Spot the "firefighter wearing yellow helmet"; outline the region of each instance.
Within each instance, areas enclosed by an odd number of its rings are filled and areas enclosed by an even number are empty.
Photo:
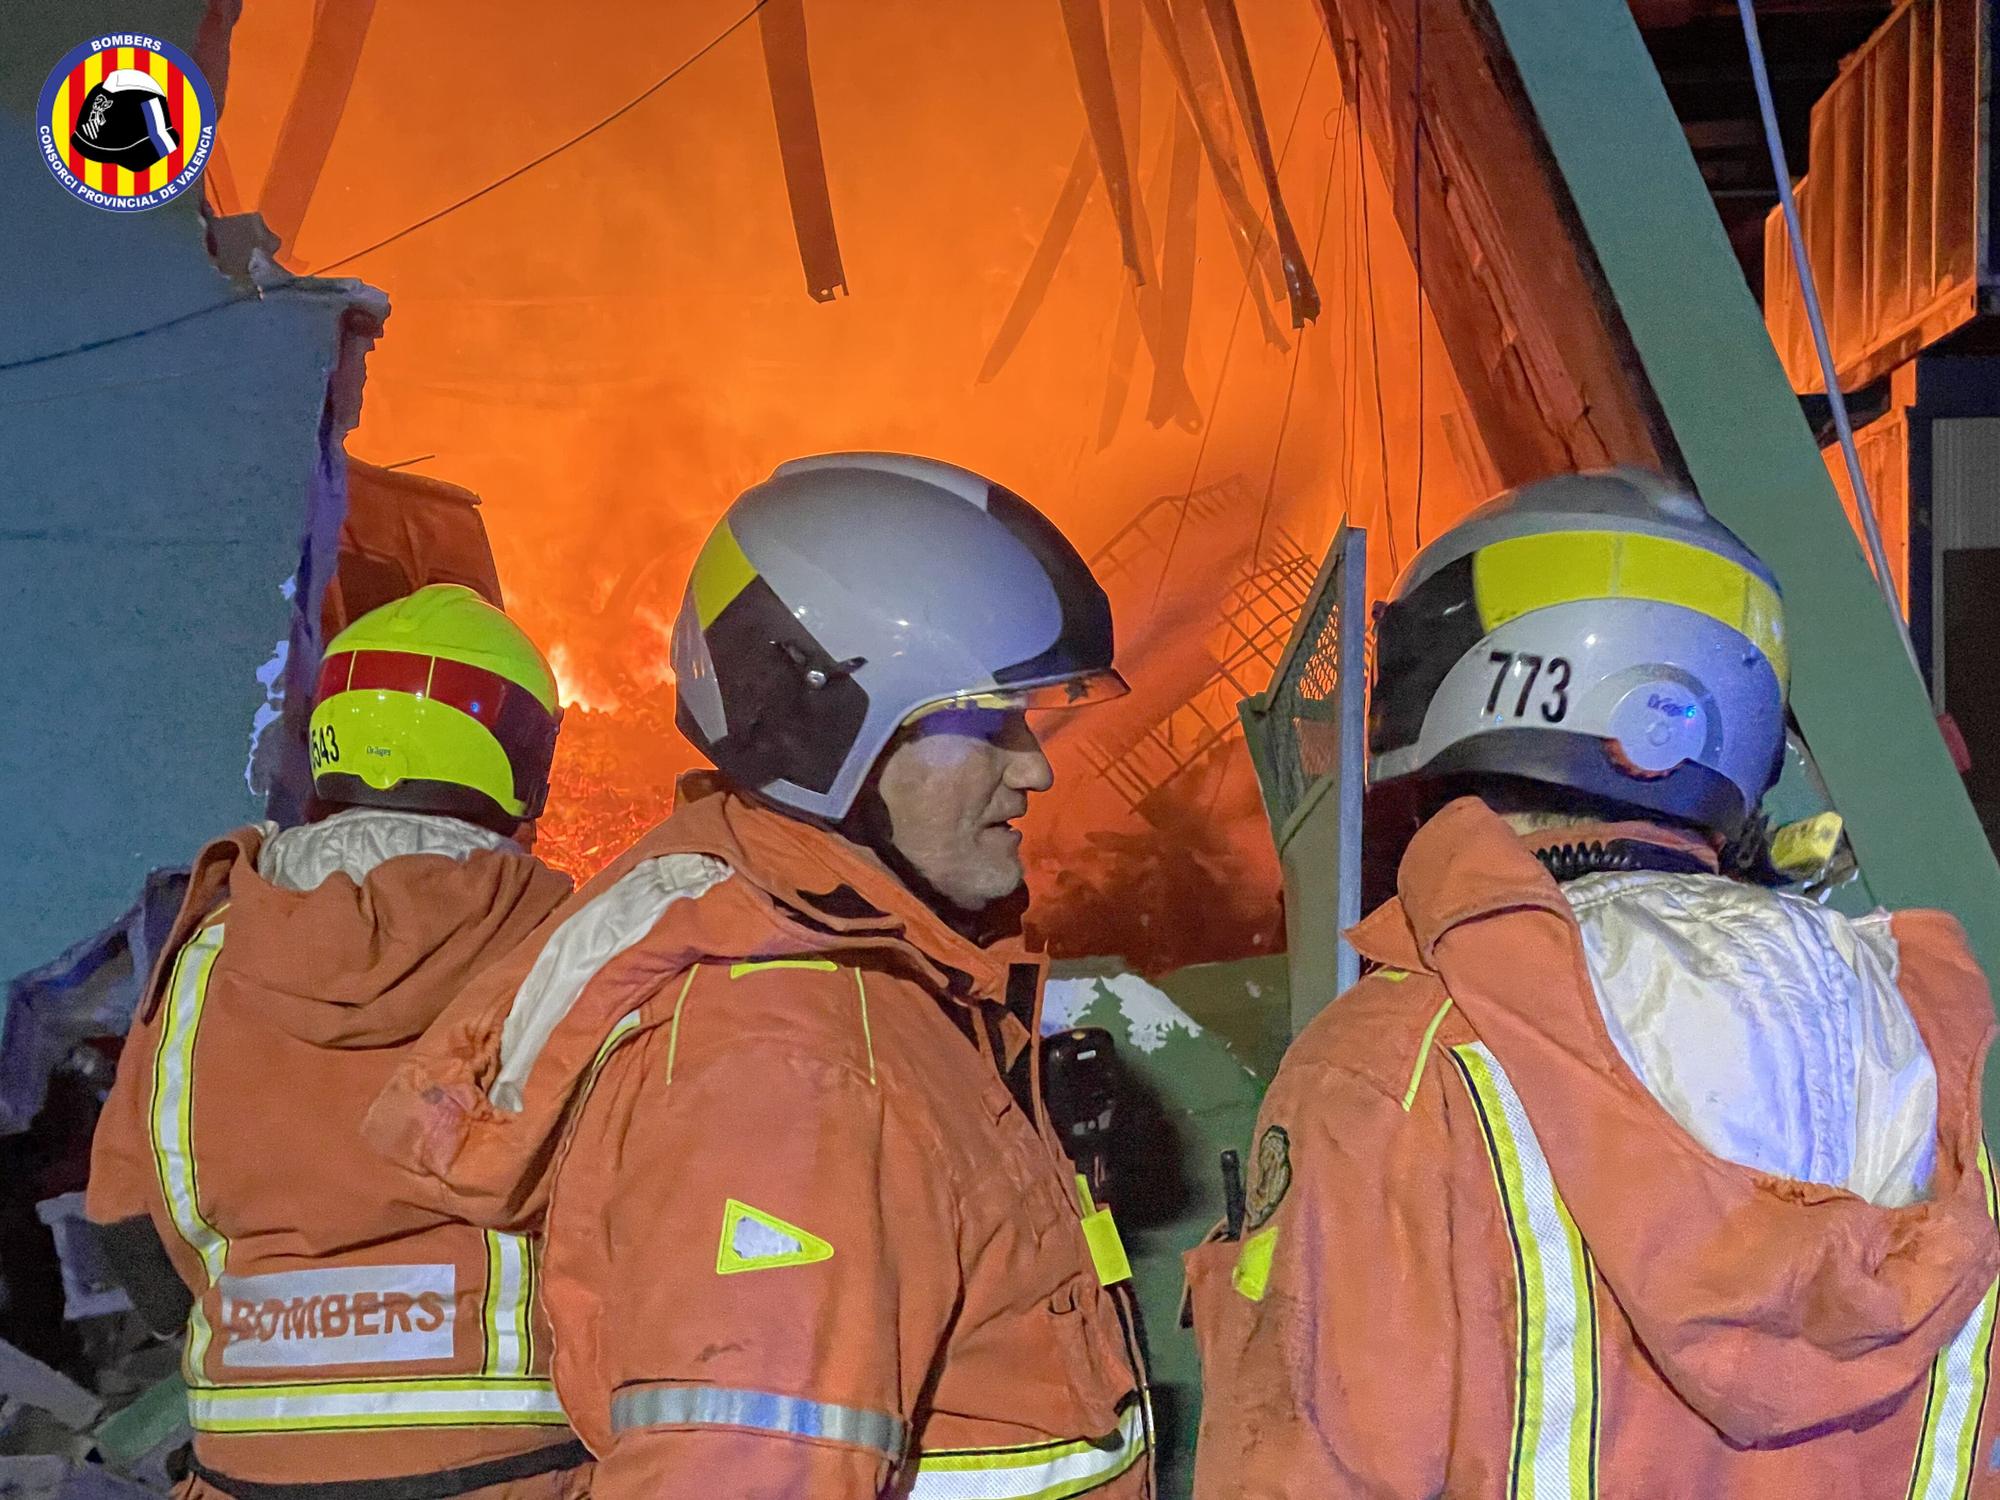
[[[327,646],[308,732],[315,789],[323,802],[450,814],[505,831],[542,811],[560,716],[553,673],[539,649],[507,615],[461,585],[433,585],[362,616]]]
[[[161,1333],[183,1331],[194,1459],[183,1500],[320,1491],[331,1474],[341,1492],[492,1496],[494,1500],[572,1500],[587,1484],[589,1454],[571,1436],[548,1376],[549,1335],[536,1304],[539,1248],[530,1238],[482,1228],[415,1201],[361,1138],[361,1121],[416,1040],[463,989],[546,920],[570,887],[511,837],[544,804],[558,718],[555,684],[541,651],[505,614],[465,587],[433,585],[361,617],[327,646],[310,727],[314,779],[325,816],[299,827],[248,826],[199,853],[163,965],[142,997],[94,1143],[87,1209],[136,1305]]]

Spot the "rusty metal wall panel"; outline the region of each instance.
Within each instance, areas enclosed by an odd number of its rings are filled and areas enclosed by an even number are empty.
[[[1625,461],[1672,469],[1679,459],[1590,251],[1577,235],[1566,187],[1552,170],[1514,70],[1487,19],[1487,0],[1423,0],[1423,151],[1414,152],[1417,6],[1373,0],[1318,0],[1346,91],[1383,175],[1406,243],[1415,239],[1415,204],[1422,202],[1424,286],[1482,444],[1500,483],[1517,484],[1565,470]]]
[[[1909,296],[1902,310],[1905,314],[1929,300],[1938,282],[1934,251],[1933,186],[1936,167],[1935,69],[1918,64],[1935,49],[1935,35],[1940,22],[1936,0],[1918,0],[1913,8],[1904,169],[1908,206],[1902,225],[1905,242],[1904,262],[1910,278]]]
[[[1812,111],[1807,172],[1797,189],[1805,237],[1841,382],[1849,390],[1868,383],[1975,316],[1978,304],[1981,195],[1978,184],[1987,152],[1979,100],[1982,59],[1990,50],[1988,0],[1908,0],[1856,54]],[[1766,322],[1795,389],[1813,392],[1822,388],[1782,214],[1775,210],[1766,222]]]
[[[1898,596],[1908,611],[1910,586],[1909,425],[1905,410],[1898,408],[1855,433],[1857,453],[1880,529],[1885,553]],[[1834,445],[1822,453],[1851,525],[1859,529],[1859,515],[1841,451]]]

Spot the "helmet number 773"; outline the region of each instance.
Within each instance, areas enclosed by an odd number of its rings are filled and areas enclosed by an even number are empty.
[[[1497,668],[1485,707],[1486,712],[1521,718],[1528,716],[1530,703],[1545,669],[1548,675],[1539,704],[1540,718],[1549,723],[1559,723],[1566,717],[1570,707],[1568,691],[1572,675],[1571,663],[1563,657],[1546,658],[1535,654],[1492,651],[1488,659]],[[1502,704],[1503,689],[1519,664],[1520,688],[1511,709]]]

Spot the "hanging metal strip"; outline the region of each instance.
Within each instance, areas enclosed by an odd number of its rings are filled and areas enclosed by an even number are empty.
[[[815,301],[826,302],[848,289],[840,254],[818,122],[810,68],[804,0],[768,0],[759,13],[759,27],[792,220],[809,294]]]
[[[1318,290],[1284,202],[1277,169],[1235,0],[1206,0],[1210,22],[1242,124],[1256,158],[1266,188],[1274,232],[1285,272],[1294,328],[1318,317],[1321,305]]]
[[[1150,268],[1138,237],[1128,152],[1121,120],[1102,13],[1097,0],[1059,0],[1075,68],[1077,82],[1098,164],[1119,229],[1124,262],[1138,284],[1150,281]]]

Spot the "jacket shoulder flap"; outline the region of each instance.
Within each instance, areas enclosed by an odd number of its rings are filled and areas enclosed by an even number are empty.
[[[823,952],[769,959],[706,961],[642,1009],[643,1024],[666,1024],[674,1029],[677,1072],[686,1073],[711,1065],[740,1066],[745,1057],[784,1054],[807,1057],[872,1082],[876,1073],[875,1040],[898,1029],[899,1019],[912,997],[911,982],[877,969],[863,969]]]
[[[1362,1079],[1400,1105],[1425,1072],[1427,1053],[1433,1044],[1455,1044],[1471,1034],[1456,1015],[1439,978],[1428,972],[1383,968],[1370,972],[1319,1015],[1299,1035],[1285,1057],[1285,1067],[1332,1067]]]

